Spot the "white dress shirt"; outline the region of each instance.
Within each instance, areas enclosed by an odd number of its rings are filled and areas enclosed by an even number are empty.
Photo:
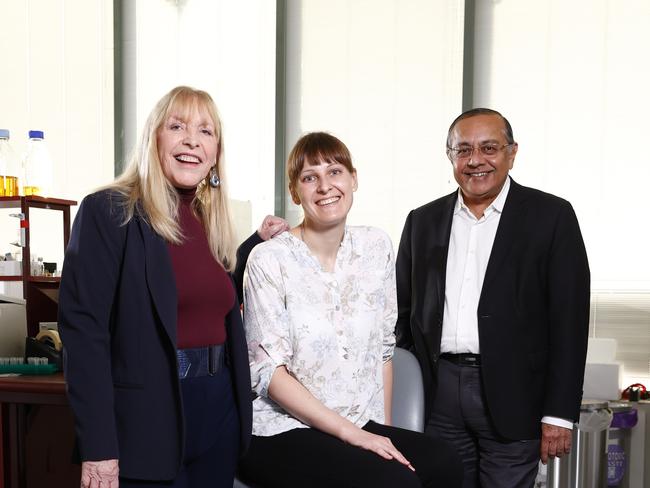
[[[508,177],[496,198],[486,209],[481,217],[477,218],[464,203],[460,189],[453,215],[447,262],[443,324],[441,342],[441,353],[469,353],[480,354],[477,312],[484,278],[500,219],[510,187],[510,178]],[[570,421],[554,417],[544,416],[542,422],[571,429],[574,425]]]
[[[447,262],[444,309],[441,348],[441,353],[480,353],[477,311],[484,278],[498,226],[510,185],[510,180],[508,177],[496,199],[486,208],[482,217],[478,220],[464,203],[460,189],[453,216]]]
[[[324,271],[319,262],[302,240],[287,232],[258,245],[250,254],[244,279],[244,317],[253,389],[258,395],[253,402],[253,435],[271,436],[296,428],[309,427],[285,411],[268,396],[268,388],[275,369],[282,365],[315,397],[327,407],[362,428],[369,420],[384,423],[383,364],[392,358],[395,344],[394,328],[397,315],[395,271],[392,244],[387,234],[377,228],[348,226],[338,252],[333,273]]]

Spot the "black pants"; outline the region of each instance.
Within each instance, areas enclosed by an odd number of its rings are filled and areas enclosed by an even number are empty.
[[[239,417],[234,398],[229,369],[225,366],[214,376],[182,379],[181,383],[185,425],[185,443],[184,460],[177,478],[170,481],[149,481],[128,479],[120,477],[119,488],[232,488],[235,469],[239,452]]]
[[[361,487],[376,488],[429,488],[436,487],[449,488],[460,487],[462,479],[462,466],[456,451],[445,441],[407,430],[381,425],[371,421],[364,426],[364,430],[390,438],[394,445],[411,463],[415,472],[394,460],[386,460],[373,452],[349,445],[338,439],[315,429],[299,428],[269,437],[254,436],[247,455],[240,464],[240,476],[242,480],[257,484],[264,488],[314,488]]]
[[[493,426],[485,400],[482,384],[480,367],[456,365],[443,359],[439,363],[437,393],[425,433],[446,439],[455,446],[463,461],[464,467],[464,481],[463,488],[524,488],[533,486],[538,467],[540,443],[539,439],[521,440],[508,440],[501,437]]]

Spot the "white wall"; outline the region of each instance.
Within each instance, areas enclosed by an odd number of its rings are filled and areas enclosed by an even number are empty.
[[[0,58],[0,127],[10,130],[14,149],[20,154],[24,153],[28,130],[43,130],[54,164],[54,197],[78,200],[97,186],[111,180],[113,172],[113,32],[112,2],[101,0],[0,0],[0,44],[2,51]],[[38,254],[44,256],[46,261],[53,260],[62,263],[63,251],[59,243],[49,244],[48,235],[61,235],[60,219],[46,217],[37,227],[44,237],[34,236],[33,246]],[[2,253],[15,249],[6,245],[15,237],[17,221],[2,216],[0,220],[0,249]],[[37,234],[35,221],[32,229]]]
[[[45,137],[55,164],[55,197],[78,198],[111,176],[113,169],[113,67],[112,2],[80,0],[0,0],[0,44],[2,48],[0,67],[0,126],[11,130],[13,147],[20,153],[24,152],[28,129],[45,130]]]
[[[250,216],[241,215],[239,219],[240,232],[247,233],[258,226],[264,216],[274,211],[275,109],[275,2],[264,0],[237,2],[225,0],[203,0],[181,1],[140,0],[135,4],[128,4],[135,18],[128,21],[134,24],[128,30],[124,55],[129,65],[131,83],[125,87],[127,100],[135,100],[135,106],[125,106],[125,115],[131,122],[125,135],[129,152],[138,137],[147,116],[159,98],[175,86],[183,84],[208,91],[215,100],[223,121],[227,178],[231,198],[251,203],[236,205],[238,214],[250,212]]]
[[[287,153],[304,132],[322,130],[333,133],[349,147],[359,176],[359,187],[348,223],[379,226],[388,232],[397,248],[407,211],[453,190],[455,186],[445,151],[446,131],[451,121],[461,110],[463,46],[463,1],[453,0],[292,0],[287,3]],[[295,224],[300,218],[299,209],[291,204],[290,218]]]

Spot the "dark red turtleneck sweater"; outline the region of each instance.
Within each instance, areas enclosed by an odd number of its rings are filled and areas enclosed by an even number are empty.
[[[212,255],[202,223],[192,214],[191,205],[196,189],[188,190],[178,189],[180,198],[179,215],[179,222],[184,238],[181,245],[168,244],[176,281],[178,305],[177,330],[177,348],[191,348],[224,343],[226,339],[225,317],[234,305],[235,295],[231,280],[224,269]]]

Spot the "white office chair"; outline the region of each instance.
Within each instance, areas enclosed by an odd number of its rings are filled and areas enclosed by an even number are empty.
[[[424,432],[425,405],[422,374],[419,363],[415,357],[410,351],[396,347],[393,358],[393,381],[392,404],[392,422],[394,426],[419,432]]]
[[[252,485],[248,485],[239,480],[240,479],[235,478],[233,486],[233,488],[256,488]]]
[[[392,424],[397,427],[420,432],[424,432],[424,393],[422,375],[419,363],[413,354],[407,350],[399,348],[395,348],[393,360]],[[233,488],[261,488],[252,485],[248,485],[235,478]]]

